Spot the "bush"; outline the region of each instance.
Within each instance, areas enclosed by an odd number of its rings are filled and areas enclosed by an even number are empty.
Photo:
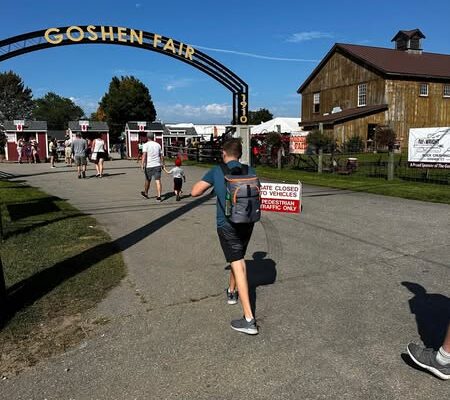
[[[324,133],[319,130],[312,130],[307,137],[307,141],[308,147],[314,151],[317,154],[321,148],[324,152],[333,153],[336,149],[336,142],[332,135],[333,134]]]
[[[362,151],[364,147],[364,145],[363,141],[361,137],[357,135],[353,135],[349,140],[344,143],[344,148],[346,152],[353,153],[357,153]]]

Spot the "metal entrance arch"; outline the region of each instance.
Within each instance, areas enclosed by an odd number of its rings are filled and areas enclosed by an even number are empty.
[[[86,26],[72,26],[46,29],[27,33],[8,38],[0,41],[0,62],[27,53],[54,47],[81,44],[99,44],[131,46],[160,53],[174,58],[188,64],[212,77],[226,88],[232,92],[233,125],[246,125],[248,121],[248,86],[243,80],[222,64],[206,54],[180,41],[158,34],[125,27],[88,25]]]

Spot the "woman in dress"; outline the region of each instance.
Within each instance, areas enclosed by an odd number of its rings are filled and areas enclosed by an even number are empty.
[[[96,173],[97,171],[96,177],[101,178],[103,177],[104,167],[104,162],[107,156],[105,144],[104,140],[100,137],[95,139],[94,140],[92,144],[92,151],[91,160],[95,163],[96,169]]]

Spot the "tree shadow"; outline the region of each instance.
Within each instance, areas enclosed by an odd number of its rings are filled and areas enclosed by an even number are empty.
[[[444,341],[448,326],[450,322],[450,299],[444,295],[438,294],[428,293],[424,287],[416,283],[404,281],[401,284],[407,288],[414,295],[409,301],[410,312],[415,315],[418,332],[426,348],[431,348],[438,350]]]
[[[265,252],[259,251],[253,253],[253,260],[246,260],[247,277],[249,288],[249,296],[253,315],[256,315],[256,301],[257,297],[256,292],[256,287],[273,284],[276,280],[277,273],[275,260],[265,258],[268,254]]]
[[[6,204],[6,208],[12,221],[16,221],[22,219],[39,215],[51,213],[60,211],[59,206],[54,202],[62,199],[52,196],[50,197],[46,197],[31,201],[20,203]]]
[[[213,192],[186,204],[155,220],[111,242],[100,244],[59,262],[52,266],[40,271],[29,277],[15,284],[7,289],[6,309],[3,313],[0,323],[0,327],[4,326],[17,312],[32,304],[67,280],[88,269],[102,260],[127,249],[149,236],[163,227],[186,213],[208,201],[214,196]]]
[[[73,213],[63,215],[63,216],[59,217],[49,220],[35,222],[30,224],[26,224],[26,226],[19,227],[12,229],[8,229],[2,234],[3,240],[5,240],[16,235],[29,232],[35,229],[42,227],[61,221],[85,215],[87,215],[79,212],[71,212]]]

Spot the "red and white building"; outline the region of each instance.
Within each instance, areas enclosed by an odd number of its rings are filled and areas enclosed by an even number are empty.
[[[18,161],[19,157],[17,147],[18,141],[22,139],[25,143],[25,147],[21,151],[25,151],[26,146],[28,146],[32,140],[36,140],[38,147],[38,154],[41,161],[45,161],[48,156],[48,151],[47,122],[45,121],[15,120],[13,121],[4,121],[3,125],[7,138],[7,142],[5,146],[5,160],[10,161]],[[25,160],[23,156],[21,160]]]
[[[131,158],[137,158],[139,150],[139,143],[145,143],[147,140],[147,133],[154,133],[155,137],[155,141],[159,143],[164,151],[164,142],[163,137],[165,133],[165,129],[163,124],[159,122],[137,121],[128,121],[125,127],[125,131],[127,151],[127,156]]]
[[[81,133],[82,137],[90,141],[101,137],[104,141],[109,152],[110,147],[109,132],[109,127],[107,123],[102,121],[78,120],[80,121],[69,121],[68,132],[71,138],[74,139],[77,133]]]

